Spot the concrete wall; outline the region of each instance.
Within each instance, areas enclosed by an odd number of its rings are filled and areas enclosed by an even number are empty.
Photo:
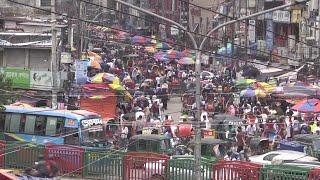
[[[194,6],[190,4],[189,7],[189,26],[191,30],[193,30],[194,25],[198,23],[199,23],[200,28],[198,32],[201,34],[206,34],[212,27],[212,21],[215,14],[210,11],[205,10],[201,8],[195,7]],[[189,2],[205,8],[210,8],[215,11],[219,10],[218,9],[219,4],[223,1],[221,0],[193,0]],[[199,12],[200,10],[200,14],[193,12]],[[202,22],[201,20],[199,19],[202,19]],[[201,25],[200,22],[200,20],[201,21]]]

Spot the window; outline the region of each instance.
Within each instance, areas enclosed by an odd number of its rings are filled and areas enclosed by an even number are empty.
[[[51,6],[51,0],[40,0],[40,6]]]
[[[33,134],[37,135],[44,136],[45,134],[46,121],[46,117],[44,116],[38,116],[36,117],[35,126],[35,133]]]
[[[31,115],[27,115],[26,118],[26,120],[24,128],[24,133],[29,134],[34,134],[35,126],[36,116]]]
[[[0,132],[3,132],[5,129],[5,124],[6,114],[4,113],[0,113]]]
[[[144,151],[145,151],[147,147],[146,146],[146,141],[144,140],[139,140],[138,144],[139,150]]]
[[[25,114],[21,114],[20,126],[19,131],[20,133],[24,133],[25,126],[26,120],[26,115]]]
[[[19,133],[20,126],[21,114],[11,114],[10,125],[10,127],[9,132],[18,133]]]
[[[79,135],[78,133],[74,133],[79,129],[71,128],[64,128],[65,132],[64,130],[65,136],[65,144],[74,145],[79,145]]]
[[[279,155],[281,154],[269,154],[267,155],[263,158],[263,160],[268,161],[272,161],[274,157],[278,156]]]
[[[45,134],[47,136],[52,136],[56,135],[57,119],[57,117],[47,117],[46,129]]]

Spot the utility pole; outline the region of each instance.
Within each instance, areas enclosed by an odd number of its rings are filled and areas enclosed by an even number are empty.
[[[51,64],[52,82],[52,107],[53,109],[57,109],[58,104],[57,100],[58,84],[57,82],[58,78],[57,73],[58,75],[57,60],[57,37],[56,22],[55,11],[55,7],[56,3],[54,2],[57,0],[51,0],[51,32],[52,36],[51,41],[52,41],[51,54]]]
[[[245,22],[245,49],[246,47],[245,53],[246,51],[245,55],[246,59],[245,57],[245,65],[247,65],[248,59],[248,19],[246,19]],[[248,2],[249,1],[245,0],[245,16],[248,16]]]

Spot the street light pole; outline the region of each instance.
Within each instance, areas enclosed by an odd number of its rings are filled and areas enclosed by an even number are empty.
[[[309,0],[296,0],[296,2],[287,4],[273,8],[253,14],[248,16],[242,17],[238,19],[229,21],[220,25],[213,29],[209,31],[202,41],[199,48],[192,34],[188,32],[186,28],[180,24],[172,20],[159,15],[129,3],[125,2],[121,0],[114,0],[117,2],[137,10],[153,16],[175,25],[185,31],[188,35],[192,41],[194,48],[196,51],[196,61],[195,65],[196,81],[196,115],[195,117],[197,121],[195,131],[195,147],[194,151],[195,155],[195,167],[194,180],[201,180],[201,132],[200,128],[201,112],[201,88],[200,84],[201,62],[201,52],[203,48],[205,43],[213,32],[214,32],[225,26],[244,20],[261,15],[278,10],[295,5],[297,3],[305,2]]]

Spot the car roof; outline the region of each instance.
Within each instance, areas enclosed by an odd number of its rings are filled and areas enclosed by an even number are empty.
[[[296,151],[286,150],[278,150],[276,151],[272,151],[265,154],[263,155],[265,156],[273,154],[278,154],[278,156],[276,156],[273,158],[274,160],[278,159],[282,160],[285,159],[283,160],[290,159],[288,160],[293,159],[297,159],[305,157],[307,157],[307,155],[305,153]]]
[[[168,139],[167,137],[163,135],[151,134],[142,134],[140,135],[135,135],[130,138],[130,139],[135,140],[151,140],[155,141]]]

